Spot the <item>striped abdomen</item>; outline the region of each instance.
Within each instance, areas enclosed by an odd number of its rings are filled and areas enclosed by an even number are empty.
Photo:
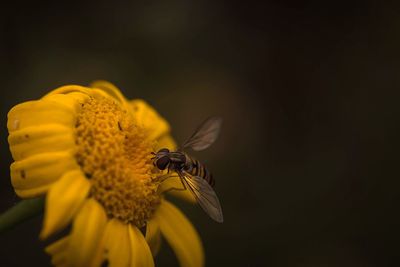
[[[193,158],[186,154],[185,155],[186,157],[185,170],[189,173],[194,176],[198,176],[202,178],[207,181],[210,186],[214,187],[215,183],[215,181],[212,176],[211,172],[209,172],[205,165],[200,162],[196,159]]]

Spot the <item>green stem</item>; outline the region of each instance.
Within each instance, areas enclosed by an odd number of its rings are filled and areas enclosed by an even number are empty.
[[[36,198],[30,199],[22,200],[18,203],[0,215],[0,233],[4,232],[21,223],[35,216],[40,214],[43,210],[44,204],[44,198]]]

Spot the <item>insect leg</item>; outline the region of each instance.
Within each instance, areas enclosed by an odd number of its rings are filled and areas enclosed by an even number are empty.
[[[167,175],[160,176],[159,178],[163,179],[159,182],[162,182],[168,179],[169,178],[175,177],[179,177],[181,182],[183,186],[183,188],[173,187],[170,188],[164,191],[159,192],[161,193],[165,193],[173,190],[179,191],[183,191],[187,189],[185,184],[182,180],[181,176],[179,174],[177,175],[165,174]]]
[[[173,177],[177,177],[175,176],[171,176],[173,175],[166,173],[168,174],[165,174],[156,178],[155,180],[161,183],[167,179]]]
[[[187,189],[185,183],[184,184],[183,179],[180,175],[180,180],[183,186],[183,190],[186,190]]]
[[[162,193],[166,193],[172,191],[172,190],[179,191],[183,191],[187,189],[185,188],[179,188],[171,187],[173,188],[169,188],[169,189],[162,192]]]
[[[166,191],[170,191],[172,189],[179,191],[182,191],[187,190],[185,183],[184,184],[183,179],[184,178],[180,177],[181,185],[182,183],[183,188],[172,188]]]

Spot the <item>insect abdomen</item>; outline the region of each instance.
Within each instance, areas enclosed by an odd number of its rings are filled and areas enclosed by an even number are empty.
[[[193,158],[186,154],[186,157],[187,161],[185,165],[186,165],[186,169],[191,175],[200,177],[207,181],[207,183],[214,188],[215,182],[211,173],[206,167],[206,166],[196,159]]]

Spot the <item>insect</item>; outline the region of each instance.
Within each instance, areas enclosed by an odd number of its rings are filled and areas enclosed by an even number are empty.
[[[188,188],[204,211],[213,219],[218,222],[223,222],[223,215],[219,200],[213,188],[215,183],[212,175],[206,167],[199,161],[188,155],[184,150],[190,148],[196,151],[200,151],[206,149],[217,139],[221,127],[222,119],[217,117],[210,117],[202,123],[187,141],[176,151],[170,151],[166,148],[162,148],[156,153],[153,152],[153,163],[158,169],[163,170],[167,169],[170,172],[174,172],[180,177],[184,190]]]

